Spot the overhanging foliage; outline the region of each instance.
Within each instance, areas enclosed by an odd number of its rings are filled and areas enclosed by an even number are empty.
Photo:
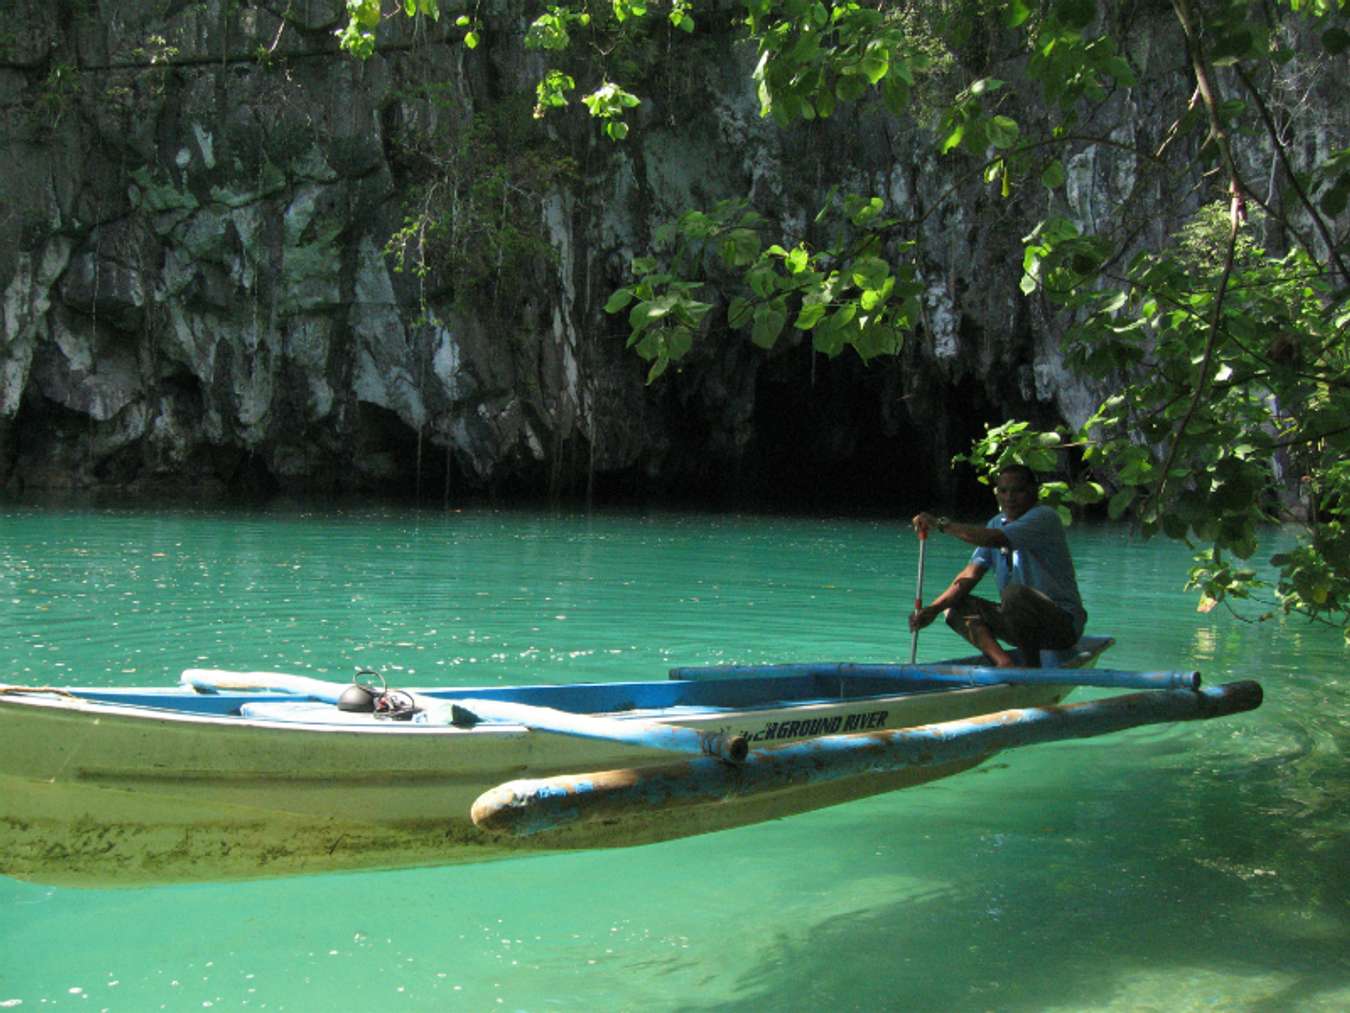
[[[1171,2],[1186,61],[1147,71],[1133,64],[1107,10],[1089,0],[876,3],[748,0],[741,4],[615,1],[534,5],[524,43],[557,60],[578,44],[603,54],[644,33],[694,34],[705,12],[735,8],[756,58],[753,76],[762,115],[781,125],[831,116],[845,103],[880,102],[894,117],[920,117],[955,176],[976,172],[1001,199],[1027,188],[1064,189],[1069,156],[1087,146],[1121,147],[1111,132],[1091,132],[1082,113],[1148,73],[1186,75],[1171,130],[1130,155],[1152,171],[1190,174],[1200,209],[1178,233],[1150,242],[1129,199],[1093,228],[1062,215],[1047,216],[1023,241],[1023,294],[1055,305],[1065,322],[1064,354],[1074,371],[1112,393],[1078,431],[1038,432],[1017,419],[991,430],[963,459],[983,470],[1013,457],[1067,477],[1070,458],[1086,467],[1046,490],[1056,504],[1105,502],[1112,517],[1133,516],[1145,531],[1188,541],[1198,552],[1191,579],[1205,609],[1261,592],[1251,558],[1262,524],[1299,524],[1297,547],[1272,559],[1279,572],[1271,615],[1295,612],[1350,630],[1350,431],[1350,288],[1346,244],[1350,154],[1344,139],[1310,159],[1292,143],[1297,106],[1315,83],[1345,73],[1349,37],[1344,0]],[[629,341],[657,377],[688,354],[720,306],[727,325],[766,349],[796,331],[824,354],[892,355],[923,326],[913,229],[880,196],[835,192],[806,234],[790,235],[743,200],[688,211],[659,232],[655,249],[633,261],[634,280],[611,296],[606,309],[628,315]],[[596,60],[581,103],[613,142],[629,136],[626,115],[642,102]],[[568,109],[578,74],[555,63],[539,79],[536,117]],[[376,0],[350,0],[344,47],[366,56],[374,43]],[[999,74],[971,75],[958,57],[977,43],[1000,51]],[[455,21],[469,46],[484,36],[476,5],[466,5]],[[1258,165],[1289,199],[1268,201],[1250,181]],[[409,15],[437,15],[434,3],[408,0],[397,9]],[[1263,249],[1256,226],[1280,239],[1279,249]],[[1051,116],[1029,116],[1032,99]],[[1178,171],[1175,152],[1194,152]]]

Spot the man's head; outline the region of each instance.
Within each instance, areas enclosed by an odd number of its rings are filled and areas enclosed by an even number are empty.
[[[1011,464],[1000,469],[996,476],[995,493],[1005,520],[1012,521],[1023,515],[1038,502],[1039,484],[1035,474],[1027,465]]]

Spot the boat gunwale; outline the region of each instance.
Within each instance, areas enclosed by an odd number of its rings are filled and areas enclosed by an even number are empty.
[[[518,736],[531,731],[526,725],[507,721],[482,722],[469,727],[398,720],[360,722],[294,720],[243,716],[238,709],[249,702],[312,704],[319,702],[292,694],[268,691],[203,693],[180,685],[167,687],[0,687],[0,708],[33,707],[50,711],[227,728],[250,728],[264,731],[367,735]],[[888,701],[898,702],[949,694],[958,697],[973,693],[1004,693],[1020,685],[1014,681],[961,686],[904,684],[899,678],[894,689],[856,695],[773,698],[753,705],[728,707],[694,704],[674,704],[689,710],[671,715],[671,707],[633,707],[612,711],[572,711],[621,720],[654,720],[673,725],[749,721],[766,714],[788,711],[806,714],[849,706],[872,706]],[[594,692],[619,698],[625,692],[675,686],[697,687],[696,693],[712,696],[719,685],[745,687],[756,680],[733,676],[694,683],[654,680],[630,680],[614,682],[545,683],[488,687],[440,686],[405,690],[441,703],[479,696],[502,697]],[[1115,641],[1111,636],[1085,636],[1067,667],[1089,668]],[[983,667],[988,662],[977,656],[895,668],[956,667]],[[232,705],[232,712],[176,708],[167,704],[175,701]],[[97,694],[125,694],[130,697],[154,697],[166,701],[166,705],[105,699]],[[777,679],[779,683],[819,681],[815,675]]]
[[[526,725],[507,721],[480,723],[470,727],[396,720],[347,723],[336,721],[309,721],[245,716],[235,712],[190,711],[166,706],[125,702],[51,692],[0,696],[0,710],[12,706],[132,720],[158,721],[223,728],[248,728],[282,732],[311,732],[390,735],[445,735],[522,734],[531,731]],[[609,712],[585,712],[618,720],[656,720],[664,723],[753,721],[762,715],[787,711],[804,714],[853,706],[872,707],[880,704],[948,694],[955,698],[976,693],[1004,692],[1015,684],[1001,683],[989,685],[925,687],[853,696],[771,700],[754,706],[722,708],[679,705],[688,709],[672,715],[669,708],[638,708]],[[228,694],[240,706],[250,702],[310,704],[314,703],[287,694]],[[99,687],[100,694],[122,690],[139,691],[137,687]],[[438,701],[453,702],[454,698],[436,697]]]

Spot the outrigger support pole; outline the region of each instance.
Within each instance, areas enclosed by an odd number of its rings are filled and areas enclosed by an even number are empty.
[[[1016,709],[906,729],[821,737],[752,751],[743,763],[734,766],[708,756],[666,765],[507,782],[481,795],[470,809],[474,824],[487,831],[524,837],[580,823],[701,805],[851,777],[978,759],[1002,750],[1065,739],[1093,737],[1147,724],[1215,718],[1254,709],[1262,702],[1262,689],[1256,682],[1243,681],[1195,690],[1155,690],[1065,705]]]
[[[517,724],[535,730],[586,738],[605,740],[670,751],[703,755],[734,763],[743,762],[749,750],[746,738],[715,731],[705,731],[637,718],[612,718],[562,711],[553,708],[480,698],[438,701],[437,708],[443,715],[449,705],[449,723],[463,727],[472,727],[480,722]]]

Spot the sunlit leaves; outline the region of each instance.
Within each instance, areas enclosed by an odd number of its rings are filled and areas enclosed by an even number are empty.
[[[1018,22],[1027,30],[1031,49],[1026,64],[1029,77],[1040,84],[1044,97],[1067,111],[1079,100],[1101,101],[1111,86],[1129,87],[1137,83],[1133,67],[1120,53],[1115,41],[1108,35],[1087,36],[1097,17],[1096,4],[1089,0],[1059,0],[1040,18],[1022,17]]]
[[[682,324],[694,336],[707,311],[702,307],[724,300],[726,327],[743,333],[754,346],[770,350],[791,336],[809,335],[813,349],[832,357],[850,348],[863,359],[897,352],[921,316],[918,298],[922,290],[913,264],[893,261],[878,236],[893,224],[882,198],[853,196],[827,204],[813,224],[838,230],[838,243],[819,249],[804,241],[789,246],[764,242],[764,234],[775,227],[741,201],[726,201],[707,209],[689,211],[659,230],[657,240],[668,256],[659,261],[649,258],[634,260],[633,268],[640,281],[617,292],[605,309],[614,314],[630,306],[630,344],[654,363],[653,379],[693,347],[657,338],[671,312],[689,310]],[[679,298],[662,302],[657,296],[672,293]],[[706,279],[701,288],[694,278]]]
[[[585,11],[576,11],[564,6],[551,5],[529,25],[524,40],[526,47],[557,52],[567,49],[571,43],[571,30],[575,27],[584,27],[590,23],[590,15]]]
[[[612,0],[612,7],[615,19],[621,23],[633,17],[644,17],[647,13],[647,4],[638,0]]]
[[[1109,382],[1117,388],[1073,438],[1085,466],[1108,494],[1108,514],[1115,519],[1131,512],[1145,534],[1157,532],[1202,546],[1189,585],[1200,593],[1202,608],[1252,595],[1260,586],[1253,569],[1233,564],[1257,552],[1259,529],[1279,517],[1281,506],[1276,463],[1318,492],[1301,549],[1272,560],[1282,571],[1275,591],[1282,611],[1328,617],[1344,627],[1350,599],[1350,556],[1343,568],[1325,555],[1340,545],[1327,518],[1338,524],[1350,507],[1350,468],[1341,464],[1350,449],[1350,356],[1325,271],[1302,249],[1278,258],[1268,256],[1248,237],[1239,237],[1222,302],[1217,289],[1231,225],[1224,205],[1201,209],[1167,249],[1137,255],[1108,284],[1101,274],[1107,252],[1065,219],[1049,219],[1025,239],[1024,288],[1045,294],[1078,315],[1065,343],[1066,361],[1076,370]],[[983,463],[1001,455],[1024,455],[1033,447],[1031,430],[1005,426],[976,448]]]
[[[536,119],[542,118],[549,109],[565,106],[568,102],[568,93],[575,89],[575,80],[569,75],[558,69],[551,69],[545,73],[536,85],[536,102],[533,114]]]
[[[474,50],[480,42],[480,33],[473,19],[467,15],[461,15],[454,20],[456,27],[464,30],[463,40],[466,47]]]
[[[993,123],[994,117],[985,111],[985,98],[1003,87],[1004,82],[996,78],[983,78],[974,82],[961,93],[945,113],[939,131],[942,138],[938,149],[945,155],[959,147],[979,156],[992,143],[991,128],[998,137],[1009,144],[1016,140],[1017,124],[1008,117],[1002,116],[997,127]]]
[[[346,8],[348,13],[358,24],[362,29],[373,29],[378,26],[381,15],[380,0],[347,0]]]
[[[340,47],[345,51],[361,59],[366,59],[373,55],[376,41],[376,30],[380,22],[381,15],[380,0],[347,0],[346,7],[349,22],[337,32]]]
[[[592,116],[601,120],[606,136],[615,141],[621,140],[627,136],[628,127],[621,117],[625,111],[638,105],[640,101],[637,97],[613,82],[607,81],[591,93],[581,98]]]
[[[823,3],[804,0],[748,0],[746,24],[760,52],[753,76],[762,115],[785,125],[796,120],[830,116],[840,102],[854,102],[878,89],[889,108],[900,112],[908,98],[913,66],[925,64],[926,57],[912,47],[897,10],[873,9],[857,3]]]
[[[376,47],[376,34],[383,15],[381,0],[346,0],[345,8],[348,19],[347,23],[335,32],[342,50],[361,59],[367,59],[373,55]],[[403,13],[410,18],[424,16],[439,21],[440,11],[438,0],[402,0]],[[471,46],[476,44],[476,36],[471,43],[466,36],[466,43]]]
[[[628,308],[629,339],[627,345],[652,364],[648,374],[649,382],[661,376],[671,363],[684,357],[692,347],[695,335],[712,306],[696,298],[694,294],[700,286],[696,283],[683,282],[662,271],[651,261],[635,262],[634,273],[642,275],[637,283],[614,292],[605,305],[606,313],[617,314]]]

